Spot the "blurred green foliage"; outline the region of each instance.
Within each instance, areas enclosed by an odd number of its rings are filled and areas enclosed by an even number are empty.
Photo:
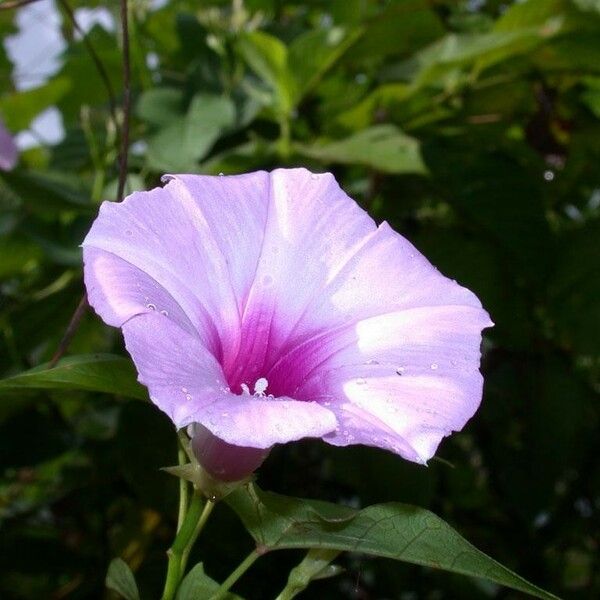
[[[481,410],[464,431],[444,443],[428,469],[369,448],[336,449],[314,441],[276,448],[258,476],[263,489],[361,506],[384,501],[410,502],[433,509],[479,547],[520,574],[568,599],[600,597],[600,462],[598,391],[600,384],[600,4],[596,0],[460,1],[443,0],[245,1],[171,1],[156,10],[145,0],[130,0],[133,104],[128,191],[155,186],[164,172],[233,173],[292,164],[333,171],[345,190],[378,220],[385,219],[417,245],[441,271],[477,292],[497,325],[484,339],[485,395]],[[70,389],[62,373],[48,375],[48,390],[28,390],[18,377],[0,387],[0,598],[103,598],[106,569],[112,557],[121,556],[135,571],[143,599],[158,597],[175,524],[177,482],[158,469],[176,462],[176,440],[169,421],[152,406],[113,393],[131,366],[118,360],[102,394]],[[0,175],[0,376],[10,377],[50,359],[82,294],[79,245],[102,199],[116,198],[118,128],[113,120],[106,84],[96,71],[88,50],[63,13],[67,46],[59,72],[36,90],[15,91],[11,83],[11,63],[0,49],[0,115],[12,131],[24,130],[40,112],[55,105],[62,115],[67,135],[59,144],[25,150],[15,171]],[[314,585],[302,597],[371,599],[516,598],[516,593],[444,573],[351,554],[342,559],[346,573]],[[239,540],[241,525],[227,507],[218,507],[193,558],[221,581],[252,546],[250,539]],[[273,597],[300,555],[278,553],[256,564],[235,590],[247,598]],[[106,69],[117,103],[116,118],[122,121],[121,37],[96,26],[86,37]],[[123,353],[121,336],[87,313],[69,349],[72,354]],[[13,12],[1,11],[0,33],[13,32]],[[76,369],[92,369],[84,360]]]

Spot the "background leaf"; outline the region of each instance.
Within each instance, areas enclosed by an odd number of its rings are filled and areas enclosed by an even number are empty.
[[[556,597],[529,583],[474,547],[442,520],[431,512],[417,507],[395,503],[368,507],[355,513],[346,508],[317,501],[303,500],[263,492],[254,486],[245,486],[227,498],[227,502],[234,508],[260,547],[271,550],[286,548],[322,548],[365,553],[405,561],[490,580],[541,598],[551,599]]]
[[[111,561],[106,578],[106,586],[110,589],[116,591],[120,596],[126,600],[139,600],[140,596],[137,587],[134,576],[129,567],[121,558],[116,558]]]
[[[344,139],[320,145],[306,146],[298,146],[298,150],[301,154],[329,163],[355,164],[368,166],[383,172],[394,173],[426,173],[426,168],[421,158],[418,141],[404,134],[394,126],[388,125],[380,125],[371,127]]]
[[[40,389],[63,389],[82,390],[115,394],[143,400],[147,399],[147,393],[141,385],[137,383],[135,371],[130,360],[120,357],[109,355],[96,354],[95,355],[72,356],[61,359],[57,365],[51,368],[46,365],[41,365],[30,370],[0,381],[0,393]]]
[[[201,598],[210,598],[219,588],[221,585],[209,577],[204,571],[202,562],[193,567],[183,580],[177,592],[176,600],[195,600]],[[229,592],[223,596],[223,600],[240,600],[240,596]]]

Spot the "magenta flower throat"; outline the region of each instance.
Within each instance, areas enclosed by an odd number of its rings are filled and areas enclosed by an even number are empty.
[[[390,450],[420,464],[432,457],[443,437],[462,428],[480,405],[483,378],[479,372],[481,329],[493,325],[474,294],[438,272],[408,241],[384,223],[379,226],[340,189],[331,174],[315,175],[304,169],[280,169],[237,176],[167,175],[165,187],[133,194],[120,203],[105,202],[84,243],[85,280],[91,305],[107,324],[122,328],[126,346],[153,401],[180,428],[193,424],[210,437],[208,445],[223,453],[230,445],[256,449],[258,457],[275,444],[316,436],[333,445],[365,444]]]

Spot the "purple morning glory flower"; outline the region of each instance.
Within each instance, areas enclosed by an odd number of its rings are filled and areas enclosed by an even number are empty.
[[[0,119],[0,170],[9,171],[13,169],[17,162],[18,154],[18,150],[11,134],[6,128]]]
[[[91,305],[107,324],[122,328],[126,345],[152,401],[168,414],[178,428],[196,424],[195,448],[209,470],[231,480],[243,476],[258,466],[272,445],[317,436],[334,445],[364,444],[389,450],[421,464],[433,456],[442,438],[462,428],[480,405],[483,378],[479,372],[481,330],[493,324],[474,294],[438,272],[407,240],[384,223],[379,226],[339,188],[332,174],[313,174],[304,169],[280,169],[237,176],[167,175],[165,187],[133,194],[121,203],[105,202],[84,243],[85,280]],[[227,472],[237,462],[235,473]]]

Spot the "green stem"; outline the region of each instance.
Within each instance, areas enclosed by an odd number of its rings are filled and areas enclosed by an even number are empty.
[[[279,120],[280,132],[279,138],[277,142],[277,146],[280,156],[284,159],[290,158],[291,150],[291,137],[290,118],[287,114],[281,116]]]
[[[329,564],[340,554],[340,551],[331,549],[312,549],[307,552],[305,558],[296,567],[291,570],[286,586],[277,597],[276,600],[291,600],[308,587],[312,580],[334,576],[339,572],[339,568]]]
[[[261,555],[256,549],[248,555],[228,577],[221,585],[215,594],[209,600],[221,600],[226,595],[229,590],[237,581],[254,563]]]
[[[206,512],[206,507],[203,508],[203,502],[199,493],[195,493],[190,504],[186,515],[171,547],[168,551],[168,563],[167,574],[163,593],[162,600],[172,600],[175,596],[178,587],[184,572],[182,565],[182,559],[185,552],[189,552],[189,548],[197,536],[198,532],[198,524],[204,512]]]
[[[194,531],[193,532],[188,545],[187,545],[182,554],[181,563],[181,572],[184,574],[190,552],[209,517],[215,505],[214,501],[207,500],[199,520]]]
[[[184,479],[180,477],[179,482],[180,495],[179,493],[179,506],[177,528],[177,533],[180,530],[187,512],[188,502],[188,490],[189,492],[188,482]],[[180,447],[178,450],[178,461],[179,465],[184,465],[187,461],[187,457],[184,449]]]

